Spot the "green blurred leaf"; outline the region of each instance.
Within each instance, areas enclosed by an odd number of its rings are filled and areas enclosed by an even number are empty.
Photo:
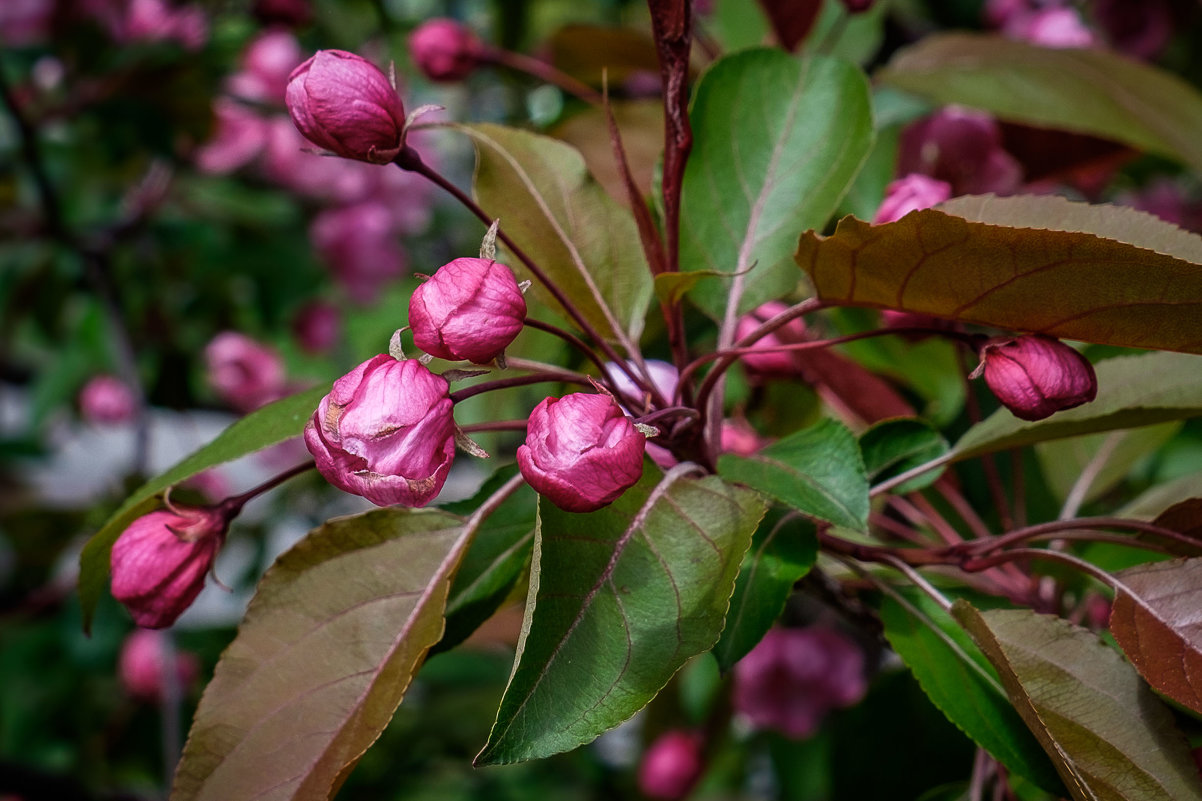
[[[730,299],[738,304],[737,312],[747,311],[769,299],[782,296],[796,287],[799,279],[790,261],[798,232],[825,225],[867,156],[874,137],[869,92],[863,72],[848,63],[820,56],[800,61],[779,50],[757,49],[729,55],[711,66],[699,82],[690,114],[694,141],[682,188],[681,269],[737,273],[756,265],[748,275],[729,282],[702,281],[690,295],[709,316],[722,320]]]
[[[944,611],[923,595],[914,594],[910,597],[884,597],[881,608],[881,617],[889,643],[910,669],[931,700],[954,724],[1007,768],[1055,794],[1063,794],[1064,788],[1052,764],[1011,703],[993,668],[965,631]]]
[[[997,670],[1013,705],[1046,750],[1075,800],[1120,799],[1124,801],[1184,801],[1202,798],[1202,789],[1194,760],[1167,707],[1153,694],[1132,666],[1091,632],[1054,617],[1023,610],[978,611],[965,601],[956,601],[951,613],[970,633]]]
[[[925,36],[920,43],[900,51],[877,76],[880,81],[924,96],[940,104],[959,104],[987,110],[1004,119],[1099,136],[1182,161],[1197,170],[1202,169],[1202,142],[1194,133],[1202,128],[1202,94],[1184,80],[1161,69],[1101,48],[1075,49],[1049,48],[996,36],[956,33]]]
[[[712,651],[722,672],[728,671],[759,642],[782,612],[795,584],[809,572],[817,558],[817,542],[814,523],[791,512],[774,509],[758,528],[738,575],[722,635]]]
[[[868,478],[871,483],[880,482],[938,458],[949,450],[948,444],[941,434],[929,425],[917,419],[885,420],[872,426],[861,435],[859,441]],[[896,487],[893,491],[900,494],[924,488],[934,483],[942,475],[942,470],[931,470]]]
[[[1063,501],[1083,475],[1088,481],[1080,502],[1087,503],[1100,497],[1121,482],[1139,462],[1153,453],[1177,434],[1183,425],[1182,421],[1172,421],[1158,425],[1035,444],[1035,451],[1047,486],[1059,500]]]
[[[635,185],[644,196],[650,194],[654,173],[663,149],[664,135],[663,104],[657,99],[611,101],[610,108],[621,135],[623,149]],[[554,136],[579,150],[590,172],[602,185],[610,196],[622,206],[629,207],[628,193],[617,164],[604,109],[589,107],[570,117],[553,130]],[[617,80],[611,71],[609,78],[611,87]]]
[[[501,219],[501,228],[531,257],[603,336],[614,337],[617,331],[637,340],[653,293],[650,270],[643,255],[636,224],[630,212],[616,203],[588,172],[580,152],[558,140],[498,125],[479,124],[455,126],[475,142],[478,159],[474,184],[476,198],[486,212]],[[530,290],[551,308],[561,309],[537,279]],[[506,262],[522,279],[531,277],[515,258]]]
[[[513,673],[487,745],[476,759],[477,764],[499,764],[543,757],[580,746],[633,715],[650,701],[688,659],[712,647],[721,631],[740,562],[765,508],[757,494],[727,484],[715,476],[669,480],[650,468],[641,482],[608,507],[585,515],[562,512],[549,503],[542,503],[526,615]]]
[[[171,801],[246,799],[324,801],[332,797],[348,771],[385,728],[429,649],[442,636],[444,611],[450,579],[473,533],[459,517],[437,511],[392,508],[327,522],[279,558],[264,576],[237,635],[221,659],[200,703],[174,783]]]
[[[935,208],[915,212],[898,221],[877,226],[845,217],[830,238],[810,232],[801,236],[796,257],[821,299],[840,304],[896,309],[1001,328],[1119,346],[1202,352],[1202,317],[1196,311],[1202,303],[1202,238],[1134,209],[1074,202],[1051,196],[986,197],[962,196]]]
[[[811,517],[859,531],[866,530],[869,507],[868,482],[859,447],[854,436],[845,426],[831,419],[825,419],[811,427],[794,433],[748,457],[726,454],[719,457],[718,473],[729,480],[747,485]]]
[[[987,453],[1063,437],[1129,428],[1202,415],[1202,359],[1192,355],[1161,352],[1111,358],[1096,365],[1098,392],[1095,400],[1080,407],[1059,412],[1041,421],[1022,421],[1003,408],[968,430],[953,447],[951,455],[957,461]]]
[[[111,545],[133,520],[159,506],[156,496],[166,489],[205,470],[301,434],[305,424],[324,395],[329,392],[329,387],[316,387],[268,405],[235,422],[211,442],[194,452],[172,468],[145,483],[129,496],[98,532],[86,542],[80,557],[79,590],[83,612],[85,630],[90,629],[95,606],[108,582]]]
[[[1119,580],[1110,617],[1110,630],[1130,661],[1153,688],[1197,713],[1202,714],[1202,623],[1197,615],[1202,602],[1202,558],[1193,558],[1143,565],[1125,570],[1117,576]]]

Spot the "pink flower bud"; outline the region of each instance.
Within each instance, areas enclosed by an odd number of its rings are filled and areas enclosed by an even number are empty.
[[[1076,407],[1094,399],[1097,391],[1096,375],[1090,362],[1074,349],[1053,338],[1039,335],[1028,335],[1015,338],[999,338],[988,343],[981,349],[981,362],[973,376],[983,372],[986,383],[1001,403],[1018,418],[1031,421],[1043,419],[1060,410]]]
[[[465,360],[485,365],[501,354],[523,328],[527,309],[526,304],[513,272],[506,266],[492,260],[477,258],[459,258],[441,267],[412,293],[409,305],[409,321],[416,347],[436,357],[451,360]]]
[[[1032,13],[1011,18],[1002,30],[1009,37],[1049,48],[1086,48],[1095,45],[1095,36],[1084,24],[1076,9],[1066,7],[1044,8]]]
[[[642,476],[645,439],[611,396],[574,393],[560,398],[545,398],[532,412],[529,418],[525,443],[518,448],[516,456],[520,471],[529,485],[561,509],[570,512],[589,512],[610,504]]]
[[[310,228],[310,240],[338,283],[345,287],[351,299],[366,306],[375,300],[383,286],[403,273],[407,260],[406,255],[400,244],[398,224],[392,211],[381,202],[366,201],[352,205],[324,210],[313,219]]]
[[[141,700],[158,701],[163,697],[167,674],[167,662],[171,662],[174,667],[176,685],[180,693],[186,691],[199,675],[199,663],[195,655],[187,652],[173,651],[165,633],[147,629],[137,629],[125,638],[118,660],[118,674],[125,691],[130,695]]]
[[[342,157],[382,164],[390,161],[402,150],[405,115],[402,101],[386,75],[374,65],[361,57],[341,50],[322,50],[292,71],[286,91],[286,103],[291,117],[298,130],[311,142]]]
[[[756,728],[776,730],[795,739],[805,738],[815,733],[826,714],[832,709],[851,706],[862,698],[867,689],[863,652],[850,638],[834,629],[816,626],[806,629],[773,628],[735,667],[733,702],[736,710]]]
[[[932,115],[906,127],[901,134],[898,159],[898,174],[919,173],[950,183],[953,195],[989,193],[1010,194],[1018,188],[1022,179],[1022,168],[1016,159],[1003,149],[1000,129],[995,119],[982,112],[953,106],[949,106]]]
[[[170,625],[190,606],[201,590],[228,528],[228,517],[220,508],[175,506],[174,510],[160,509],[135,520],[117,539],[111,551],[111,588],[113,597],[125,605],[138,625],[148,628],[162,628]]]
[[[886,193],[873,221],[878,224],[897,221],[911,212],[926,209],[943,202],[951,197],[952,188],[949,183],[917,173],[912,173],[890,183],[886,189]]]
[[[748,353],[740,357],[744,366],[750,373],[765,376],[794,376],[798,370],[798,360],[795,353],[787,351],[773,351],[769,349],[786,345],[802,343],[807,339],[805,322],[800,318],[795,318],[754,343],[750,347],[765,351],[761,353]],[[742,339],[764,322],[788,309],[789,305],[781,301],[769,301],[738,320],[736,327],[736,340]]]
[[[111,375],[101,375],[90,379],[81,391],[79,398],[80,411],[84,419],[93,423],[112,424],[126,422],[132,418],[136,409],[136,400],[132,391],[126,383]]]
[[[704,771],[703,750],[704,742],[700,733],[681,730],[670,730],[659,736],[646,751],[638,770],[638,788],[646,797],[668,801],[676,801],[687,796]]]
[[[238,101],[222,97],[215,100],[213,106],[215,125],[212,137],[194,152],[194,159],[198,168],[207,173],[224,174],[239,169],[254,160],[263,149],[268,135],[267,123],[247,106]]]
[[[242,58],[242,70],[229,78],[229,92],[237,97],[269,103],[278,104],[284,100],[286,89],[291,73],[303,61],[303,53],[297,40],[291,33],[281,30],[269,30],[257,37],[247,48]]]
[[[723,421],[720,430],[720,450],[743,456],[751,456],[767,444],[767,443],[744,418],[731,418]]]
[[[342,324],[341,314],[336,306],[322,301],[314,301],[299,309],[292,321],[292,330],[297,343],[307,352],[316,354],[331,351],[341,336]]]
[[[418,69],[431,81],[458,81],[465,78],[478,67],[484,55],[484,48],[477,36],[466,26],[452,19],[438,18],[426,21],[416,28],[410,36],[408,42],[411,56]]]
[[[378,506],[399,505],[419,508],[433,500],[445,483],[455,452],[452,406],[448,382],[415,360],[399,361],[384,353],[364,362],[335,382],[330,393],[323,399],[304,430],[305,444],[316,459],[317,470],[333,485],[349,493],[360,495]]]
[[[216,336],[205,348],[209,383],[221,398],[239,411],[249,412],[283,396],[287,390],[284,367],[281,357],[273,350],[240,333],[228,331]]]
[[[149,41],[174,41],[191,51],[199,50],[208,38],[208,22],[200,6],[187,5],[174,8],[162,0],[129,0],[125,17],[113,31],[114,38],[120,42]]]

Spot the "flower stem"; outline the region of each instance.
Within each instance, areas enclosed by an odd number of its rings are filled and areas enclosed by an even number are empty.
[[[294,477],[317,467],[314,461],[309,461],[288,469],[276,475],[246,492],[224,499],[219,505],[227,514],[229,518],[236,516],[247,502],[258,496],[267,492]]]

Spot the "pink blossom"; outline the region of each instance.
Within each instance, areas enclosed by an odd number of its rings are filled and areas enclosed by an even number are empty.
[[[193,5],[173,7],[163,0],[129,0],[124,17],[111,31],[117,42],[145,42],[172,41],[177,42],[187,50],[194,51],[201,49],[208,38],[208,22],[201,7]]]
[[[763,351],[744,354],[740,357],[745,368],[752,374],[766,377],[796,375],[799,361],[793,352],[770,349],[804,342],[807,338],[805,322],[799,317],[792,320],[748,346]],[[738,320],[735,337],[737,341],[748,335],[763,323],[788,309],[789,305],[781,301],[769,301]]]
[[[424,506],[436,497],[446,480],[455,452],[452,406],[447,381],[414,360],[399,361],[384,353],[364,362],[335,382],[331,392],[323,399],[305,429],[305,444],[316,459],[317,469],[332,485],[380,505]]]
[[[828,712],[833,709],[851,706],[863,698],[867,688],[863,651],[849,638],[837,630],[821,626],[803,629],[775,628],[768,632],[757,646],[735,665],[733,702],[736,710],[755,728],[776,730],[794,739],[802,739],[813,735]]]
[[[349,206],[324,210],[315,217],[310,228],[310,240],[337,280],[357,303],[366,305],[373,301],[383,286],[403,273],[407,260],[399,240],[399,233],[393,213],[381,203],[370,201]]]
[[[489,363],[503,352],[523,328],[528,309],[512,269],[494,260],[477,258],[458,258],[442,266],[411,294],[408,319],[416,347],[436,357],[451,360],[466,360],[479,364]]]
[[[242,103],[229,98],[217,98],[213,105],[216,123],[212,138],[197,150],[194,157],[197,167],[204,172],[219,174],[229,173],[250,163],[258,156],[266,143],[267,131],[266,121]]]
[[[195,507],[175,506],[172,510],[160,509],[137,519],[118,537],[111,551],[112,595],[127,608],[138,625],[147,628],[161,628],[171,625],[192,603],[203,588],[205,579],[224,540],[229,520],[218,507]]]
[[[283,396],[287,389],[284,367],[281,357],[272,349],[240,333],[229,331],[217,335],[205,348],[208,381],[220,398],[239,411],[249,412]]]
[[[387,77],[379,68],[357,55],[342,50],[322,50],[296,68],[290,76],[286,91],[286,102],[290,115],[298,130],[311,142],[342,157],[381,164],[391,161],[401,151],[405,114],[401,99]]]
[[[700,733],[676,729],[668,731],[658,737],[648,748],[638,769],[638,788],[646,797],[667,801],[676,801],[687,796],[703,773],[705,765],[703,758],[704,741]]]
[[[986,383],[1001,403],[1020,419],[1033,421],[1043,419],[1058,411],[1075,407],[1093,400],[1097,392],[1097,380],[1093,367],[1087,359],[1074,349],[1053,338],[1039,335],[993,339],[982,348],[980,365],[974,375],[983,372]]]
[[[106,424],[122,423],[132,419],[136,411],[137,403],[135,396],[128,384],[112,375],[100,375],[89,380],[81,391],[79,398],[80,411],[84,419],[90,422]]]
[[[0,5],[0,45],[7,47],[22,47],[42,43],[49,36],[54,7],[54,0],[4,0]]]
[[[268,103],[283,103],[290,74],[303,60],[303,53],[295,37],[290,32],[276,29],[266,31],[258,36],[247,48],[242,57],[242,70],[230,77],[228,86],[230,93],[238,97]]]
[[[930,208],[950,198],[952,189],[951,185],[946,182],[913,172],[890,183],[886,189],[886,193],[873,222],[879,224],[897,221],[911,212]]]
[[[743,418],[731,418],[723,421],[720,430],[720,449],[724,452],[728,452],[743,456],[750,456],[762,448],[766,443],[749,423]]]
[[[611,396],[574,393],[560,398],[545,398],[532,412],[528,419],[526,442],[517,449],[517,460],[521,473],[529,485],[561,509],[570,512],[590,512],[609,504],[637,482],[642,475],[645,439]]]
[[[637,414],[645,413],[649,407],[649,394],[638,386],[625,371],[613,363],[606,363],[604,370],[610,388],[618,398],[620,403],[627,411]],[[675,396],[679,380],[679,373],[673,364],[658,359],[648,359],[643,361],[651,383],[666,401],[671,402]],[[635,362],[627,360],[627,366],[637,375],[641,375]]]
[[[1017,160],[1002,148],[1000,128],[992,117],[984,113],[954,106],[950,106],[909,126],[902,131],[898,161],[898,174],[919,173],[950,183],[953,195],[986,193],[1009,194],[1017,190],[1022,181],[1022,169]]]
[[[1189,230],[1197,230],[1202,219],[1198,205],[1188,199],[1180,184],[1171,178],[1162,177],[1153,180],[1139,190],[1124,192],[1115,197],[1114,203],[1128,206],[1155,215],[1161,219]]]
[[[118,661],[118,674],[125,691],[131,696],[142,700],[155,701],[162,699],[166,682],[168,657],[171,646],[164,632],[147,629],[137,629],[127,636],[122,646]],[[174,669],[176,686],[182,694],[199,676],[199,660],[190,652],[176,651],[170,654]]]
[[[360,201],[369,197],[375,185],[373,174],[382,172],[371,165],[351,162],[314,153],[312,146],[297,130],[293,123],[286,117],[277,117],[268,120],[266,150],[263,168],[267,178],[292,191],[313,199],[347,204]]]
[[[1095,45],[1095,36],[1085,25],[1077,11],[1070,7],[1049,7],[1026,14],[1013,16],[1005,24],[1002,31],[1009,37],[1050,48],[1085,48]]]
[[[300,347],[310,353],[325,353],[331,350],[341,337],[342,319],[339,309],[332,304],[321,301],[314,301],[302,307],[292,319],[292,333]]]
[[[427,78],[433,81],[459,81],[465,78],[478,67],[484,55],[483,45],[470,28],[455,20],[446,18],[429,19],[417,27],[410,36],[408,42],[410,53],[414,63]]]

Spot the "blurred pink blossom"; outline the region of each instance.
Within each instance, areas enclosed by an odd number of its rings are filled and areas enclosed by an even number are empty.
[[[886,189],[885,196],[872,222],[879,224],[896,221],[913,211],[930,208],[950,198],[952,186],[946,182],[920,174],[912,173],[891,182]]]
[[[0,45],[7,47],[20,47],[37,44],[46,40],[50,33],[51,22],[55,4],[53,0],[3,0],[0,4]]]
[[[307,352],[316,354],[329,352],[337,343],[342,333],[342,315],[338,308],[330,303],[318,300],[307,304],[297,311],[292,320],[292,332],[298,344]]]
[[[290,32],[276,29],[263,32],[248,46],[242,57],[242,69],[229,78],[227,89],[235,96],[267,103],[283,104],[289,75],[304,60],[304,55],[295,37]]]
[[[1019,188],[1022,180],[1022,169],[1017,160],[1002,148],[1000,129],[993,117],[985,113],[956,106],[948,106],[936,113],[906,127],[901,136],[897,170],[900,175],[918,173],[944,181],[951,185],[953,195],[990,193],[1011,194]]]
[[[167,639],[169,635],[161,631],[148,629],[137,629],[127,636],[121,648],[118,663],[118,674],[125,691],[131,696],[140,700],[157,701],[163,697],[167,671],[168,653],[172,646]],[[178,691],[183,694],[199,676],[199,661],[194,654],[183,651],[176,651],[170,656],[174,666]]]
[[[1050,48],[1086,48],[1096,45],[1096,38],[1093,32],[1087,27],[1076,9],[1069,7],[1048,7],[1033,12],[1011,16],[1002,27],[1003,33],[1011,38]]]
[[[176,42],[187,50],[194,51],[201,49],[208,39],[209,29],[207,17],[199,6],[190,4],[174,6],[164,0],[126,0],[115,3],[93,2],[88,5],[97,12],[96,16],[104,24],[115,41],[119,43],[148,42]]]
[[[363,305],[371,303],[383,286],[403,273],[408,260],[398,238],[400,233],[390,209],[381,203],[369,201],[349,206],[328,209],[315,216],[310,228],[310,240],[338,282],[344,286],[352,299]]]
[[[863,651],[855,642],[835,629],[817,625],[804,629],[778,628],[771,629],[756,647],[735,665],[733,702],[736,710],[755,728],[776,730],[794,739],[801,739],[814,735],[829,710],[853,705],[863,697],[867,689]]]
[[[720,447],[723,452],[728,452],[743,456],[749,456],[755,453],[767,443],[745,419],[741,418],[729,418],[723,421],[720,430]]]
[[[212,138],[195,151],[194,157],[197,167],[204,172],[223,174],[236,170],[252,162],[264,148],[268,132],[266,121],[255,112],[240,102],[230,98],[219,97],[214,102],[215,126]]]
[[[112,375],[99,375],[89,380],[80,392],[79,401],[80,412],[84,419],[92,423],[111,424],[126,422],[134,416],[137,404],[134,394],[128,384]]]
[[[249,412],[283,396],[286,391],[286,380],[283,361],[276,351],[238,332],[226,331],[216,336],[205,348],[208,381],[220,398],[239,411]]]
[[[1113,199],[1116,204],[1128,206],[1153,214],[1165,221],[1170,222],[1188,230],[1198,230],[1202,225],[1202,212],[1197,203],[1189,199],[1179,183],[1172,178],[1159,177],[1138,190],[1131,190],[1121,193]]]
[[[659,736],[648,748],[638,768],[638,788],[647,797],[664,801],[677,801],[686,797],[703,773],[705,765],[703,758],[704,741],[700,733],[678,729],[668,731]]]
[[[1164,48],[1172,36],[1175,23],[1172,6],[1168,0],[1092,0],[1093,18],[1116,50],[1138,59],[1150,59],[1156,57]]]
[[[761,376],[795,376],[799,368],[796,352],[771,349],[804,342],[807,338],[805,321],[798,317],[786,323],[747,347],[764,351],[744,354],[738,358],[750,374]],[[790,305],[780,301],[769,301],[740,318],[737,323],[735,337],[737,341],[748,335],[763,323],[788,309]]]

